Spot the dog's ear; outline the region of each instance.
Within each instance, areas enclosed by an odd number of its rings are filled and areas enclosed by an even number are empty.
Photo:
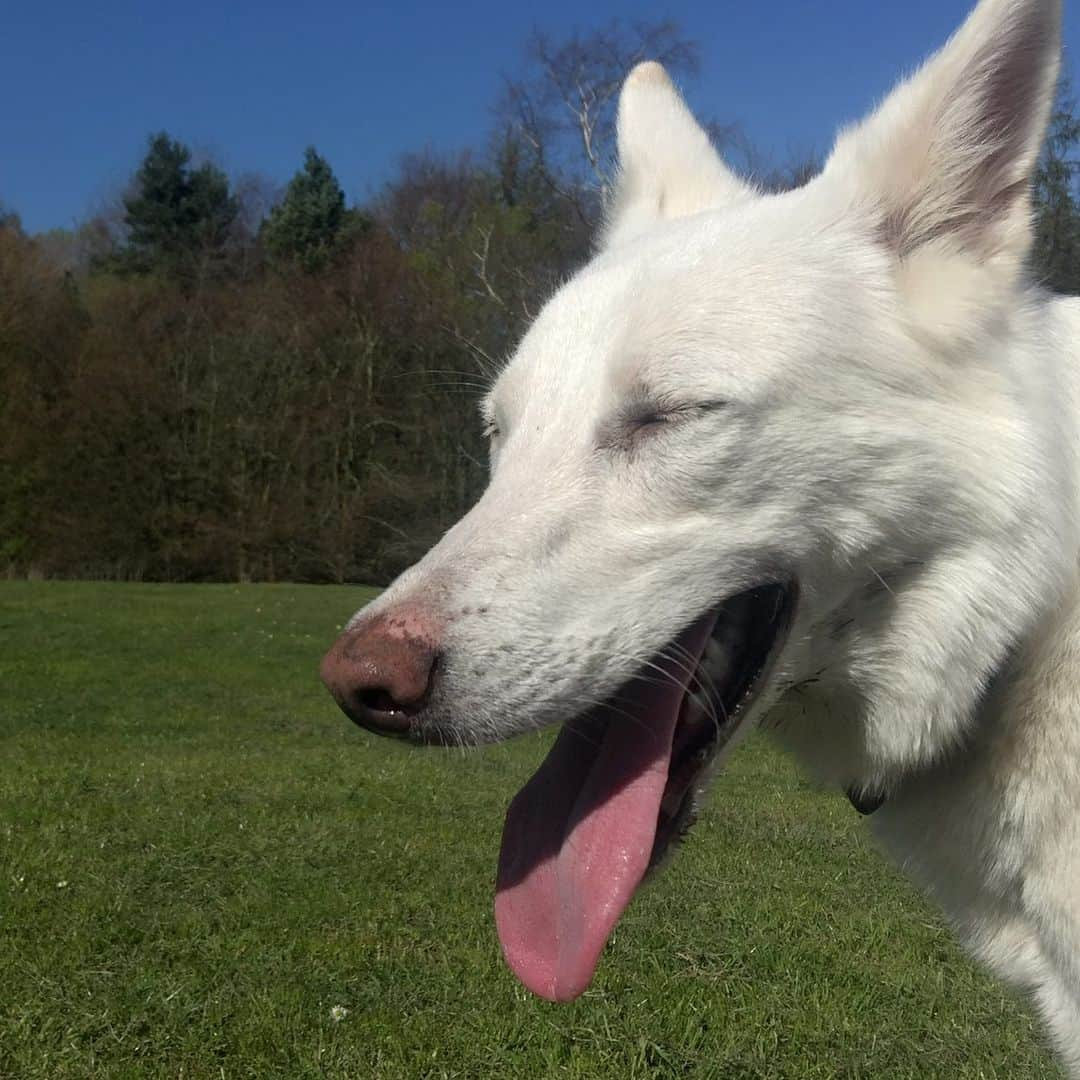
[[[705,130],[696,121],[661,64],[647,61],[635,67],[625,81],[619,103],[617,129],[619,172],[603,238],[604,247],[638,233],[659,220],[685,216],[735,201],[753,198],[756,193],[733,174],[722,161]]]
[[[951,41],[893,93],[870,119],[841,135],[822,181],[844,185],[859,204],[867,208],[878,236],[902,260],[923,265],[942,256],[955,266],[963,261],[992,289],[1011,288],[1022,269],[1031,244],[1032,180],[1054,98],[1060,62],[1061,0],[983,0]]]

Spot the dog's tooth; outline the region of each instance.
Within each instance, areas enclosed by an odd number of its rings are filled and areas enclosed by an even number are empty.
[[[687,707],[684,722],[691,724],[699,724],[707,711],[707,700],[704,691],[700,688],[687,694]]]
[[[703,658],[702,665],[708,678],[716,686],[720,686],[730,673],[731,663],[731,656],[734,650],[733,644],[726,641],[722,642],[713,638],[708,642]]]

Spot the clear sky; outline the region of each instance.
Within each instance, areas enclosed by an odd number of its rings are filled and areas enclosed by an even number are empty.
[[[115,0],[19,0],[8,5],[0,22],[0,202],[20,213],[30,231],[74,224],[119,190],[138,162],[148,133],[162,129],[213,155],[232,175],[258,170],[283,183],[299,165],[304,147],[313,143],[329,159],[350,196],[362,200],[388,178],[402,152],[425,148],[447,149],[484,143],[502,74],[519,69],[523,43],[534,23],[553,34],[602,24],[616,15],[627,19],[673,17],[702,47],[702,75],[685,89],[693,106],[723,122],[738,122],[751,139],[782,160],[789,151],[827,150],[838,123],[856,118],[957,26],[970,6],[968,0],[675,0],[663,7],[634,2],[554,0],[533,4],[483,2],[376,4],[338,0],[151,3]],[[1066,45],[1080,46],[1080,0],[1067,1]]]

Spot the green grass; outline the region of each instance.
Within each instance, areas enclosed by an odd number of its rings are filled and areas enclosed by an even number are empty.
[[[573,1007],[553,1007],[526,996],[502,965],[490,910],[502,810],[544,752],[544,738],[475,753],[416,751],[367,737],[339,715],[315,679],[318,657],[365,593],[352,588],[124,586],[8,583],[0,585],[0,1072],[6,1078],[125,1077],[541,1077],[1032,1078],[1057,1076],[1025,1007],[964,960],[937,917],[874,851],[844,800],[814,790],[767,743],[751,743],[719,782],[706,818],[663,878],[640,896],[607,949],[595,987]]]

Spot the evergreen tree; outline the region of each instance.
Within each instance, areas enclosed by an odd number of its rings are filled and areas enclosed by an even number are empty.
[[[330,165],[312,146],[305,151],[304,165],[291,180],[281,203],[273,209],[263,228],[262,237],[268,251],[277,261],[297,264],[309,272],[316,272],[325,268],[350,234],[367,227],[367,221],[360,213],[346,209],[345,195]]]
[[[190,149],[162,132],[151,137],[148,151],[136,175],[133,193],[124,199],[125,223],[128,229],[127,262],[130,267],[142,271],[158,269],[176,273],[188,273],[222,251],[237,213],[237,202],[230,192],[228,181],[220,169],[209,163],[192,169]]]
[[[1036,176],[1036,236],[1033,260],[1036,276],[1045,286],[1061,293],[1080,294],[1080,207],[1077,202],[1077,148],[1080,143],[1080,120],[1068,80],[1063,80]]]

